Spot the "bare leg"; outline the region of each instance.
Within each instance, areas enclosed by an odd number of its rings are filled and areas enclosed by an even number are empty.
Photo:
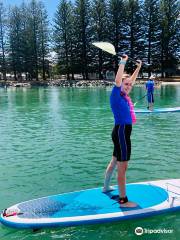
[[[121,197],[125,197],[126,195],[126,171],[128,164],[128,162],[127,161],[121,162],[118,161],[117,164],[118,174],[117,181],[118,179],[119,195]]]
[[[150,110],[153,111],[153,103],[150,103]]]
[[[104,183],[103,192],[106,192],[112,190],[114,189],[111,187],[110,188],[110,183],[113,173],[114,170],[116,166],[117,162],[117,158],[113,156],[112,159],[107,167],[105,175]]]
[[[128,161],[121,162],[117,161],[118,177],[117,181],[118,179],[119,194],[120,198],[125,198],[126,196],[126,172],[128,165]],[[136,203],[128,201],[128,202],[121,204],[121,207],[136,207],[137,205]]]
[[[151,100],[149,104],[149,110],[152,111],[153,111],[153,104],[154,106],[153,101],[154,98],[152,93],[151,95]]]

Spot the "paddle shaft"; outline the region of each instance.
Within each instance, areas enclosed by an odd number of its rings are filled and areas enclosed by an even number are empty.
[[[108,42],[94,42],[91,44],[98,48],[100,48],[100,49],[113,55],[117,55],[118,57],[122,57],[123,59],[124,54],[117,54],[117,51],[116,53],[114,45]],[[136,64],[137,63],[139,63],[138,60],[136,60],[130,57],[127,58],[132,62]],[[151,64],[145,63],[143,63],[144,65],[148,66]]]
[[[145,94],[145,95],[137,100],[134,104],[134,106],[141,100],[147,96],[147,94]]]
[[[128,56],[128,59],[132,62],[136,64],[137,63],[139,63],[138,60],[134,60],[134,59]],[[117,54],[119,58],[120,57],[123,58],[124,56],[124,54]]]

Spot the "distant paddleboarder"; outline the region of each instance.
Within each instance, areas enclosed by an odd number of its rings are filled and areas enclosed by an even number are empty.
[[[137,204],[129,201],[126,192],[126,172],[128,165],[128,161],[130,160],[131,150],[131,142],[130,135],[131,137],[132,126],[136,121],[136,116],[135,116],[133,103],[128,95],[132,88],[138,75],[142,63],[139,59],[137,62],[137,68],[131,76],[124,73],[125,65],[128,59],[128,55],[125,55],[121,58],[115,80],[115,85],[112,90],[110,98],[110,103],[114,118],[115,125],[112,132],[112,138],[114,145],[114,149],[112,159],[109,164],[106,170],[103,192],[105,193],[109,191],[114,190],[110,186],[110,182],[114,168],[117,166],[118,174],[119,200],[118,200],[122,207],[136,207]]]
[[[148,104],[147,108],[151,111],[153,110],[154,104],[154,84],[155,86],[154,82],[155,76],[153,75],[152,74],[146,83],[147,99]]]

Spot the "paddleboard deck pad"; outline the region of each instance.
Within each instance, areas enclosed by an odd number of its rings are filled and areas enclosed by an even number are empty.
[[[172,179],[168,180],[162,180],[127,184],[126,188],[129,201],[135,202],[139,205],[134,208],[129,208],[121,207],[116,197],[118,194],[117,186],[115,186],[113,191],[106,193],[102,193],[102,188],[96,188],[67,193],[45,197],[20,203],[10,207],[3,211],[0,217],[0,222],[5,225],[16,228],[25,228],[38,229],[47,227],[70,226],[99,223],[110,222],[149,216],[167,212],[180,210],[180,179]]]
[[[156,108],[151,111],[147,109],[135,109],[135,113],[160,113],[175,112],[180,112],[180,107],[175,107],[171,108]]]

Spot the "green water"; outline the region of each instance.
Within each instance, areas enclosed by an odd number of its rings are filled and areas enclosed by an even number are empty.
[[[94,187],[102,186],[105,168],[111,157],[112,152],[111,131],[113,124],[113,119],[109,105],[109,97],[111,88],[78,88],[68,89],[54,87],[50,88],[16,88],[0,89],[0,206],[1,210],[16,203],[44,196]],[[128,182],[132,182],[174,178],[180,178],[180,113],[162,113],[164,114],[137,115],[137,124],[133,127],[132,140],[132,156],[127,175]],[[42,230],[36,233],[29,230],[16,230],[0,225],[0,239],[4,240],[15,239],[65,239],[69,240],[80,239],[101,239],[105,240],[130,239],[180,239],[180,213],[172,213],[148,218],[114,223]],[[167,85],[156,90],[155,98],[157,107],[173,107],[180,106],[180,85],[175,86]],[[151,229],[173,229],[173,234],[147,234],[139,237],[134,234],[135,227]],[[131,95],[134,102],[145,94],[143,87],[135,87]],[[144,97],[135,107],[145,107],[146,101]],[[116,184],[116,173],[111,183]]]

